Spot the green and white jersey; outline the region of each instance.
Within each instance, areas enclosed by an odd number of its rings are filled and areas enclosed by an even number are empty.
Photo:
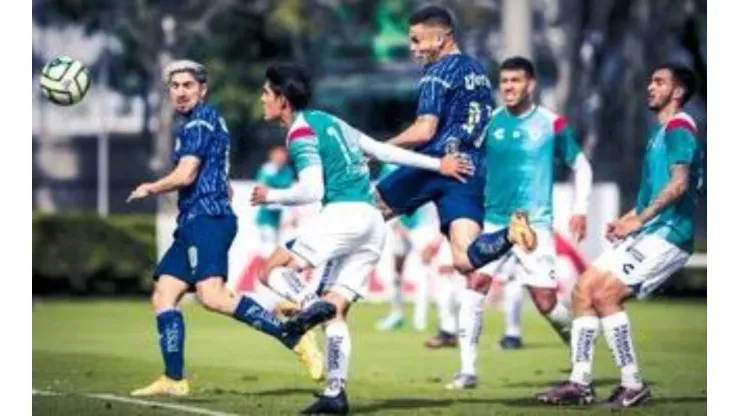
[[[427,203],[416,209],[413,213],[406,215],[400,215],[398,219],[401,225],[406,229],[410,230],[434,224],[436,212],[432,203]],[[378,176],[378,182],[395,170],[399,166],[389,163],[382,163]]]
[[[303,110],[298,115],[287,133],[287,149],[298,174],[308,166],[321,165],[325,190],[322,205],[338,202],[365,202],[374,206],[374,198],[371,185],[369,171],[359,144],[360,132],[336,116],[317,110]]]
[[[566,119],[541,106],[535,106],[530,111],[518,116],[510,114],[504,106],[495,111],[484,133],[486,152],[485,221],[494,224],[508,224],[510,217],[515,210],[523,210],[527,212],[533,225],[550,228],[553,220],[553,210],[552,206],[555,164],[555,157],[562,159],[567,165],[572,167],[581,151],[574,134]]]
[[[260,183],[265,185],[270,188],[279,189],[284,189],[290,187],[294,180],[293,170],[287,165],[279,167],[272,163],[263,163],[258,172],[256,180]],[[282,209],[278,207],[270,206],[260,206],[257,213],[256,222],[258,226],[265,226],[275,228],[279,228],[281,219]]]
[[[691,116],[683,112],[676,115],[666,124],[658,127],[650,136],[643,162],[641,179],[635,211],[640,214],[659,194],[670,181],[672,165],[686,164],[689,169],[689,184],[684,194],[678,199],[661,210],[659,214],[646,224],[640,231],[660,236],[672,244],[689,253],[693,252],[694,236],[694,212],[703,184],[703,163],[700,149],[696,137],[696,125]]]

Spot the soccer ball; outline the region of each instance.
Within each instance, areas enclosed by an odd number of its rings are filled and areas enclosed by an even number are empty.
[[[77,103],[82,100],[87,92],[90,85],[90,79],[89,72],[85,65],[80,61],[64,56],[55,59],[45,65],[40,76],[40,87],[45,97],[50,101],[55,104],[67,106]]]

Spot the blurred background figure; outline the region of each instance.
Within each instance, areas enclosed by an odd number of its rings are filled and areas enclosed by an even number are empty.
[[[284,189],[289,187],[295,181],[295,175],[293,170],[288,163],[288,156],[286,148],[282,145],[273,147],[268,151],[268,159],[260,168],[257,173],[256,182],[271,188],[278,189]],[[261,252],[264,258],[275,249],[276,245],[281,242],[281,221],[283,218],[283,208],[279,206],[267,205],[259,206],[257,210],[256,221],[259,231],[261,243]]]

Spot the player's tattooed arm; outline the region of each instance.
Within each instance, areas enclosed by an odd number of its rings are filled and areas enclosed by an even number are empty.
[[[656,197],[641,213],[637,214],[634,210],[621,218],[617,221],[608,225],[606,235],[608,239],[624,238],[636,231],[646,223],[656,216],[667,206],[679,198],[686,190],[688,186],[689,168],[687,164],[675,164],[671,166],[671,177],[669,182]]]
[[[199,167],[201,162],[199,157],[188,155],[181,158],[174,170],[164,177],[154,182],[141,184],[129,195],[127,202],[138,199],[141,199],[152,195],[156,195],[173,191],[186,187],[192,184],[197,177]]]
[[[387,143],[402,147],[415,147],[427,143],[436,133],[439,119],[436,115],[426,114],[417,117],[413,124],[401,133],[389,140]]]
[[[675,164],[671,166],[671,175],[669,183],[665,186],[651,204],[642,211],[638,216],[641,223],[645,223],[654,217],[664,208],[682,196],[686,191],[688,187],[689,175],[689,166],[686,164]]]

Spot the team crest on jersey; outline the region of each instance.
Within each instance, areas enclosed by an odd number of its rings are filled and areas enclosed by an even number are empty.
[[[543,135],[543,131],[538,127],[540,126],[533,126],[528,129],[528,135],[531,139],[536,140],[537,140],[541,139]]]
[[[496,140],[503,140],[505,135],[505,129],[503,128],[499,128],[494,131],[493,135]]]
[[[452,154],[459,153],[460,145],[460,140],[456,138],[450,138],[445,145],[445,153],[448,154]]]

